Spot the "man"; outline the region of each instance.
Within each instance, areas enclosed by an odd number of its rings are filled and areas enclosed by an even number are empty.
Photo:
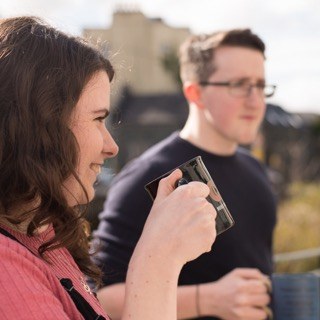
[[[265,113],[265,98],[274,94],[275,86],[266,85],[264,66],[264,42],[248,29],[220,32],[209,35],[192,36],[180,47],[180,67],[184,93],[189,105],[189,114],[186,124],[180,133],[175,133],[145,152],[140,157],[128,164],[116,178],[109,192],[104,211],[100,216],[101,221],[95,236],[100,242],[101,250],[96,259],[97,264],[105,267],[104,287],[98,293],[99,298],[113,319],[119,319],[123,303],[125,275],[130,257],[142,230],[152,204],[144,188],[145,184],[197,155],[201,156],[231,213],[235,221],[235,226],[218,237],[210,253],[204,254],[196,260],[185,265],[179,278],[178,299],[178,319],[198,318],[205,319],[266,319],[269,300],[266,276],[272,274],[272,236],[275,223],[276,204],[267,178],[262,165],[246,151],[238,147],[242,144],[247,145],[254,141]]]

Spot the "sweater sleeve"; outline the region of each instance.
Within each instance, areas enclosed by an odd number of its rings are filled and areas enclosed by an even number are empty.
[[[34,320],[59,319],[70,319],[63,308],[62,300],[67,298],[58,288],[59,280],[47,274],[44,269],[42,261],[37,258],[29,251],[17,243],[0,235],[1,236],[0,247],[0,268],[1,272],[0,281],[0,319],[30,319]]]

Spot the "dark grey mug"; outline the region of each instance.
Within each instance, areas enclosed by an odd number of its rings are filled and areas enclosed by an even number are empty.
[[[199,181],[205,183],[210,189],[210,193],[207,199],[214,207],[217,213],[216,222],[216,230],[218,235],[225,231],[234,225],[234,221],[229,211],[218,190],[211,177],[200,156],[198,156],[186,162],[178,167],[182,172],[183,176],[177,183],[177,187],[183,184],[193,181]],[[154,200],[156,196],[159,182],[161,179],[167,176],[176,169],[174,169],[168,172],[152,181],[145,186],[146,191],[148,192],[152,200]]]

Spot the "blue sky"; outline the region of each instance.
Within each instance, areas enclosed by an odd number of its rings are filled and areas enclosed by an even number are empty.
[[[0,17],[4,17],[23,14],[32,14],[41,16],[49,22],[66,31],[80,34],[83,27],[109,27],[112,22],[112,12],[119,6],[133,7],[142,11],[148,17],[161,17],[168,25],[189,27],[193,32],[210,32],[215,30],[238,27],[250,27],[263,38],[267,45],[267,61],[266,66],[268,83],[278,84],[277,94],[269,101],[279,104],[289,111],[296,112],[311,112],[320,113],[320,0],[182,0],[138,0],[134,1],[112,0],[0,0]]]

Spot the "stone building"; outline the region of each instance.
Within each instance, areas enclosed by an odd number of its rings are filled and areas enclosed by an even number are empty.
[[[165,94],[176,93],[179,89],[179,85],[170,72],[167,71],[163,66],[164,59],[176,53],[180,44],[190,33],[189,28],[182,28],[172,27],[163,22],[161,18],[155,18],[151,19],[146,17],[139,10],[130,10],[120,9],[113,13],[113,21],[110,29],[85,29],[83,35],[95,42],[98,40],[108,53],[117,70],[116,84],[117,88],[117,96],[121,95],[122,88],[129,87],[133,95],[156,94]]]

